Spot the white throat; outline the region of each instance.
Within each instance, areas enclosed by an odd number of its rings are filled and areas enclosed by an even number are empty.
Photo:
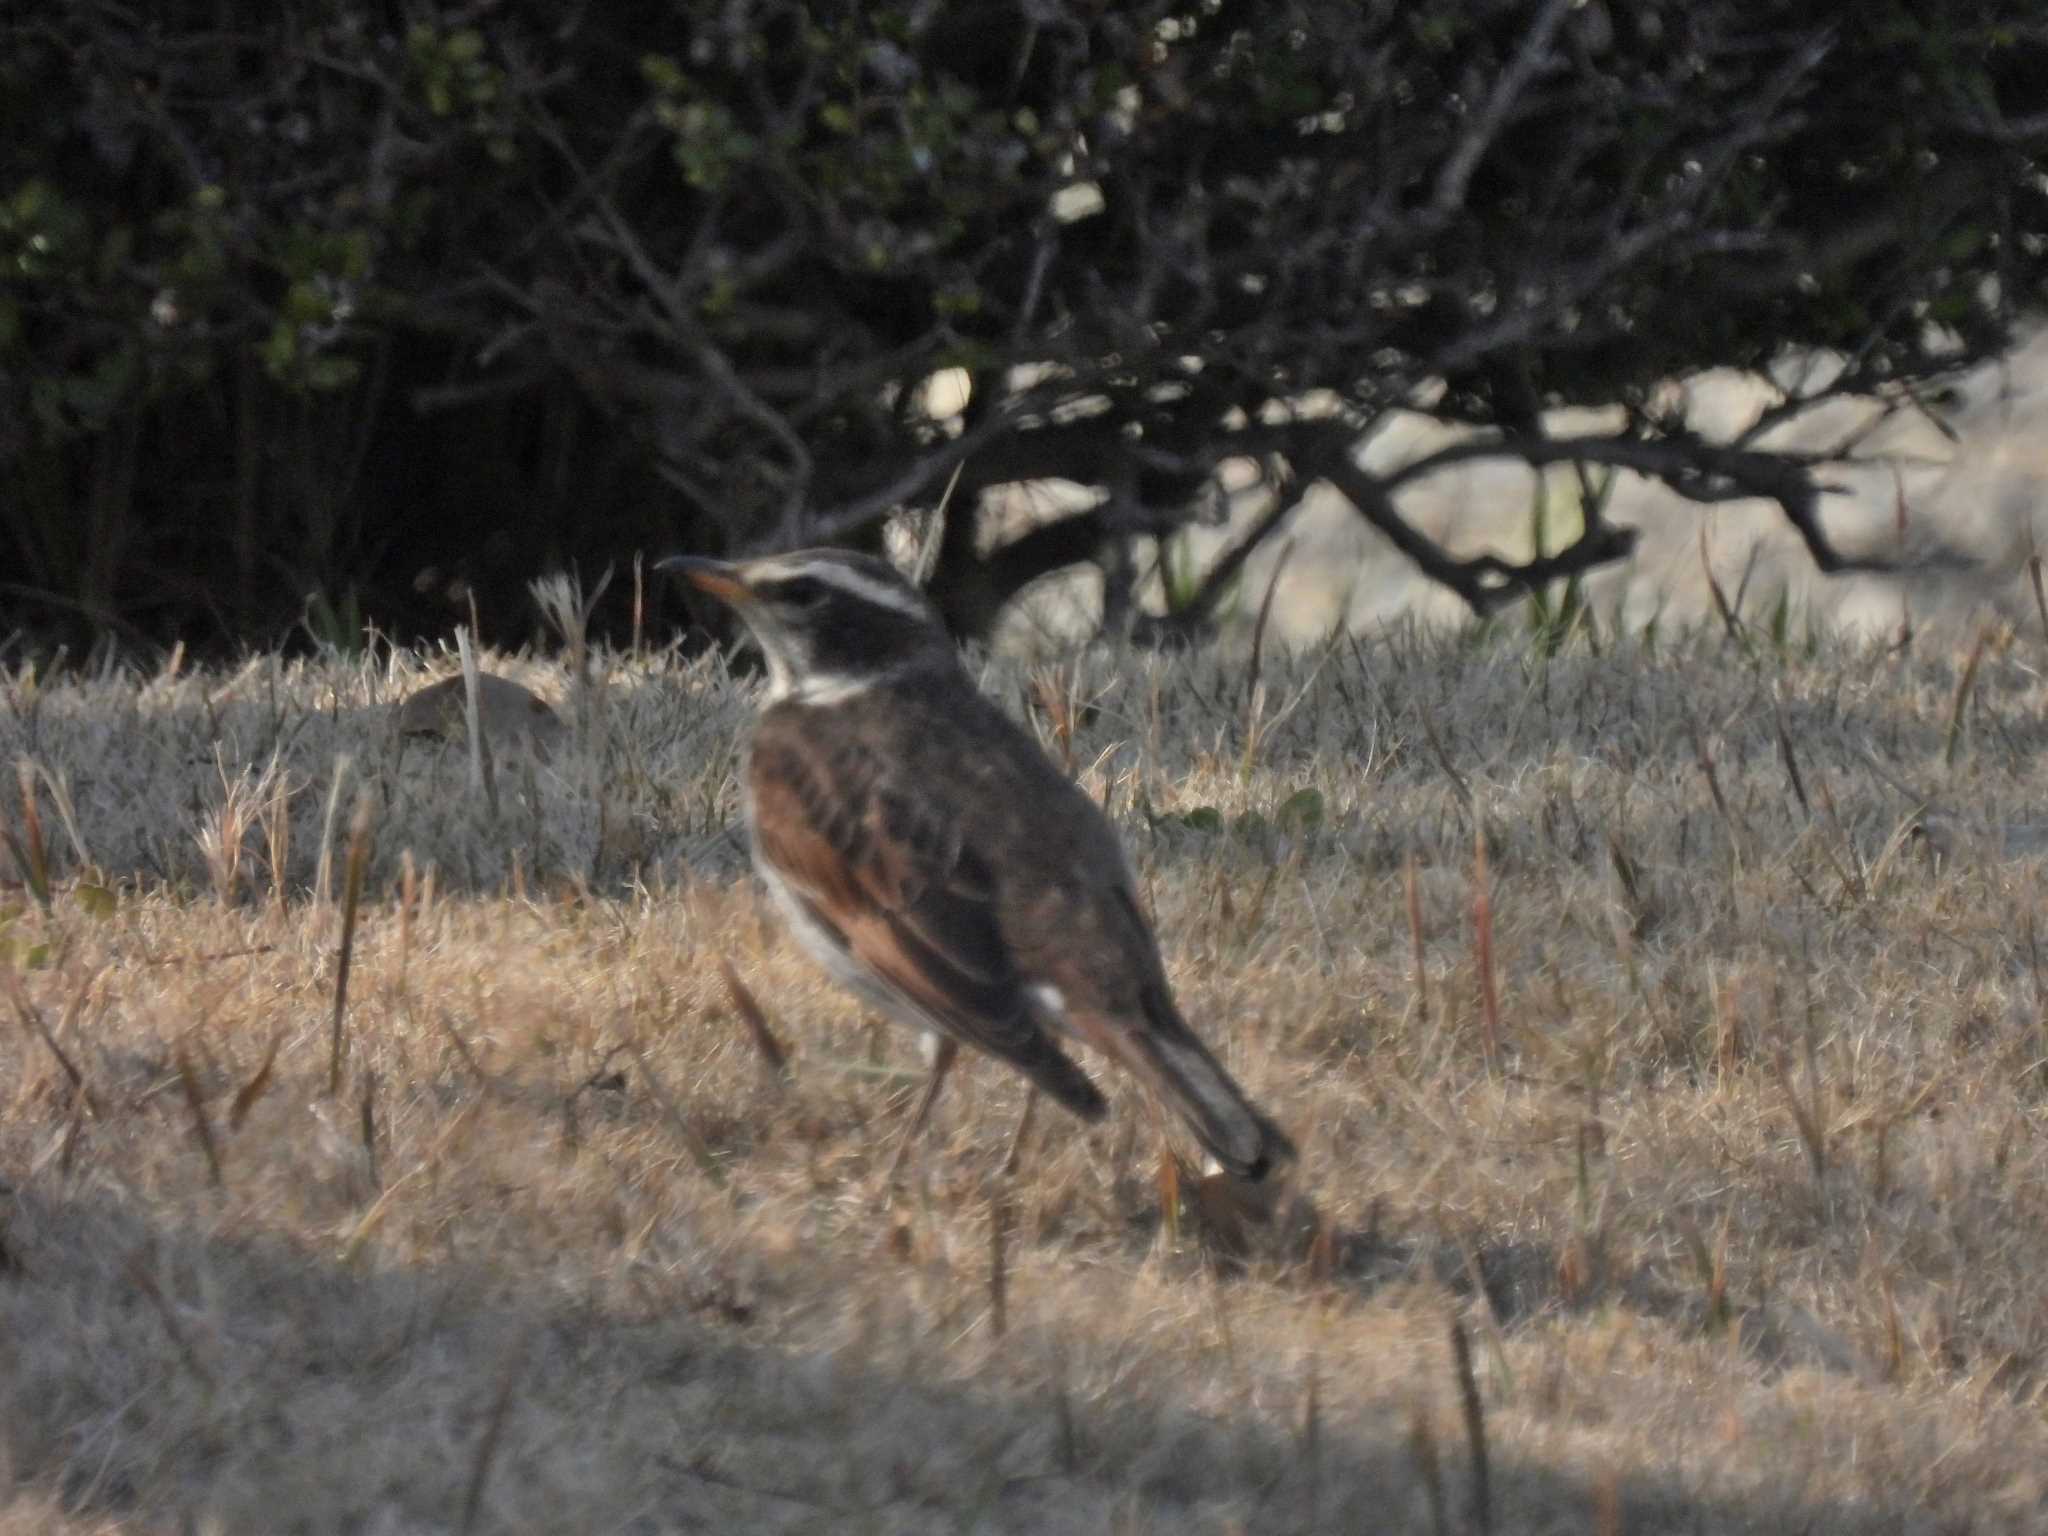
[[[769,684],[763,703],[772,704],[787,701],[816,706],[833,705],[853,698],[872,688],[884,674],[814,673],[796,680],[786,668],[771,662]]]

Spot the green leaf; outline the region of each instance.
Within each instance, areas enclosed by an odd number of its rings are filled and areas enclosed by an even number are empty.
[[[640,67],[643,78],[658,91],[671,94],[680,92],[685,86],[685,73],[674,59],[665,55],[650,53],[641,58]]]
[[[328,391],[344,388],[356,382],[360,374],[360,364],[356,358],[340,355],[325,355],[313,359],[307,364],[305,375],[308,387],[316,391]]]
[[[111,918],[116,912],[118,901],[116,893],[106,886],[82,882],[74,888],[74,895],[80,908],[90,916],[99,919]]]
[[[1201,806],[1187,812],[1181,818],[1184,824],[1194,830],[1210,833],[1219,833],[1224,830],[1225,822],[1219,810],[1213,806]]]
[[[268,372],[274,377],[284,377],[297,354],[297,328],[289,321],[281,319],[276,322],[260,350],[260,355]]]

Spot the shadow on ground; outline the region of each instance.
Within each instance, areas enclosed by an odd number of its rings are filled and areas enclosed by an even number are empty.
[[[473,1263],[422,1269],[351,1268],[327,1252],[167,1223],[118,1194],[21,1175],[4,1202],[5,1451],[16,1490],[83,1520],[219,1533],[447,1530],[1127,1530],[1203,1529],[1431,1528],[1430,1501],[1415,1449],[1398,1423],[1358,1433],[1283,1434],[1269,1416],[1197,1418],[1143,1387],[1077,1404],[1046,1382],[964,1389],[877,1337],[826,1353],[788,1353],[739,1322],[681,1315],[627,1316],[542,1287],[514,1289]],[[1622,1490],[1628,1530],[1904,1529],[1905,1519],[1863,1509],[1702,1500],[1676,1488],[1635,1482]],[[1540,1467],[1496,1463],[1491,1470],[1496,1530],[1584,1529],[1601,1491]],[[1462,1447],[1444,1447],[1441,1478],[1455,1529],[1472,1496]]]

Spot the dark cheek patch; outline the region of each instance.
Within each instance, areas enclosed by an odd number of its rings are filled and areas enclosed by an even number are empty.
[[[918,642],[923,631],[911,618],[870,606],[835,602],[809,626],[812,669],[825,673],[849,672],[889,659]]]

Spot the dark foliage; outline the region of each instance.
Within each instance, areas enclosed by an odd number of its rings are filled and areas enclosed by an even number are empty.
[[[1854,390],[1897,400],[1998,349],[2048,273],[2048,22],[2036,0],[1440,0],[914,1],[893,5],[687,0],[650,8],[510,4],[403,8],[343,0],[133,6],[82,0],[6,12],[0,45],[0,633],[208,643],[273,638],[302,621],[325,638],[440,628],[465,587],[502,639],[531,623],[521,584],[546,568],[672,551],[874,539],[889,510],[950,500],[933,591],[964,633],[1047,570],[1118,554],[1212,512],[1217,466],[1246,457],[1284,490],[1264,537],[1307,483],[1330,481],[1405,554],[1484,613],[1539,583],[1627,554],[1631,537],[1589,508],[1577,542],[1533,565],[1452,558],[1401,518],[1399,487],[1476,453],[1657,475],[1692,498],[1774,497],[1824,568],[1844,568],[1819,515],[1827,455],[1770,454],[1754,438],[1819,399]],[[1846,358],[1730,443],[1704,443],[1655,408],[1657,382],[1709,364],[1761,369],[1796,347]],[[971,511],[989,487],[1053,476],[1099,488],[1100,503],[989,550]],[[1354,447],[1392,409],[1419,409],[1484,431],[1446,454],[1368,474]],[[1621,428],[1569,441],[1545,437],[1540,412],[1559,403],[1623,404]],[[972,395],[958,418],[930,420],[920,384],[939,368],[965,369]],[[1229,556],[1176,615],[1197,624],[1238,568]]]

